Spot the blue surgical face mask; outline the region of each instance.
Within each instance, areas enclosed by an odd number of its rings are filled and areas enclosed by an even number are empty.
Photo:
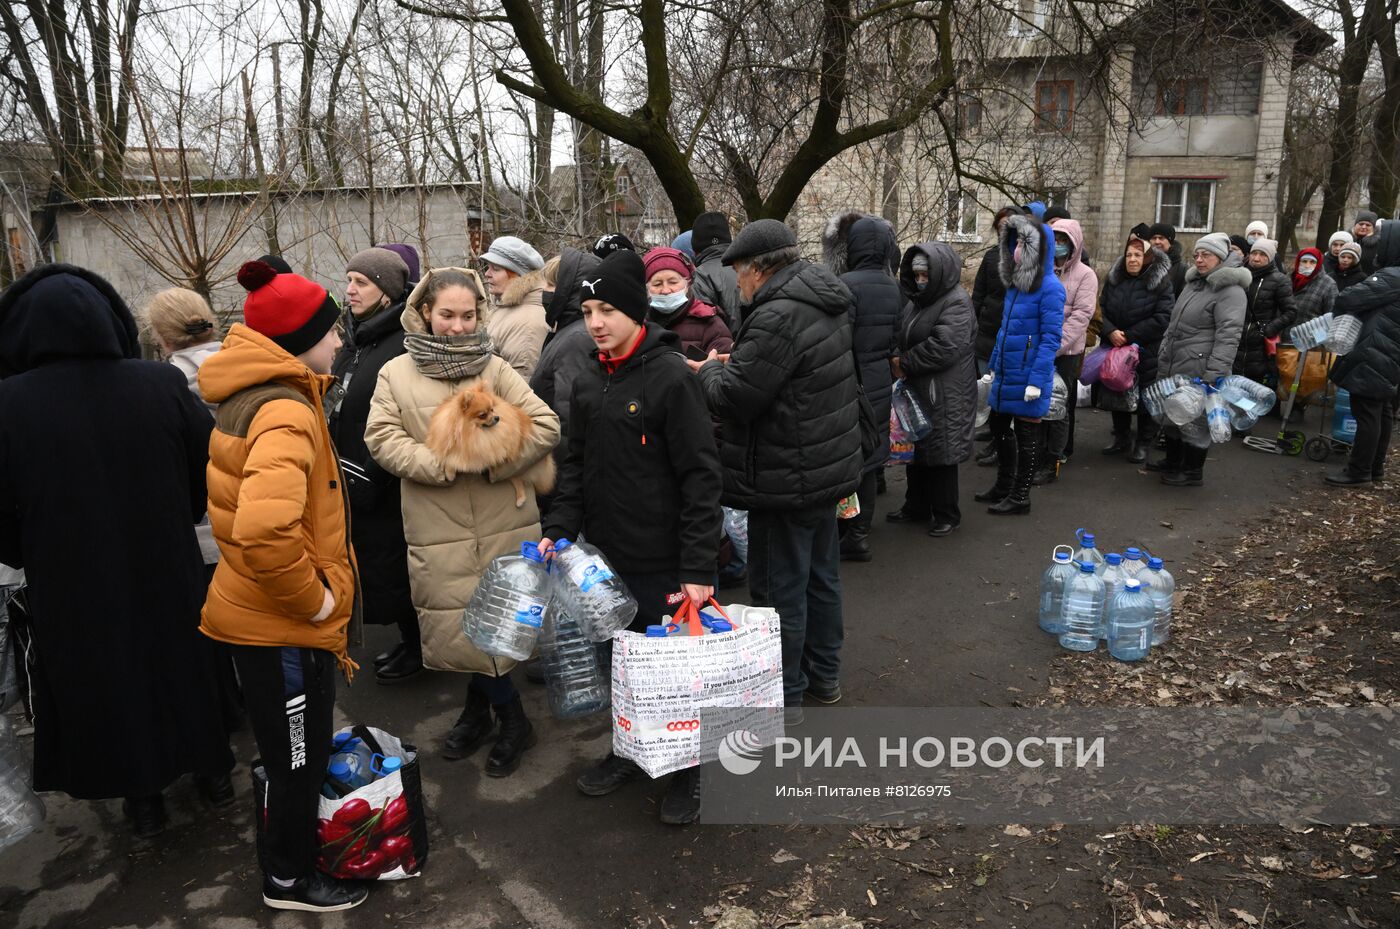
[[[689,299],[687,292],[683,290],[668,294],[650,295],[649,302],[651,307],[663,313],[669,313],[678,310],[686,304]]]
[[[1263,236],[1258,233],[1247,236],[1247,240],[1251,245],[1257,241]]]
[[[1071,250],[1071,246],[1067,243],[1061,242],[1057,242],[1055,246],[1055,257],[1058,259],[1063,259],[1069,257]]]

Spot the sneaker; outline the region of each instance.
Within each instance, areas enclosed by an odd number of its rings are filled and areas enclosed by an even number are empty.
[[[642,776],[643,772],[636,763],[610,752],[602,762],[579,777],[576,784],[580,792],[588,796],[602,796],[612,793],[629,782]]]
[[[308,877],[297,880],[291,887],[282,888],[269,877],[264,876],[263,901],[269,908],[312,912],[331,912],[351,909],[363,903],[368,895],[368,890],[350,882],[337,880],[315,871]]]
[[[686,825],[698,820],[701,808],[701,793],[702,785],[701,768],[697,766],[677,772],[672,776],[660,805],[660,822],[671,825]]]
[[[821,704],[830,705],[838,703],[843,698],[839,682],[826,687],[810,684],[805,693],[806,696]]]

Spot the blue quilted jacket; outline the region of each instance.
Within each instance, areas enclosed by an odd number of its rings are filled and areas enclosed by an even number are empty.
[[[1038,420],[1048,412],[1052,394],[1055,357],[1061,342],[1066,291],[1054,272],[1053,231],[1025,216],[1009,217],[1001,233],[999,273],[1007,288],[1001,324],[989,364],[994,377],[989,405],[997,412]],[[1033,385],[1040,389],[1040,397],[1033,401],[1025,400],[1026,387]]]

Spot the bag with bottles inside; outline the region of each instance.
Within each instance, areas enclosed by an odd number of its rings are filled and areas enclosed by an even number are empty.
[[[318,821],[318,870],[335,878],[354,880],[399,880],[419,876],[428,856],[428,834],[417,748],[376,727],[357,726],[340,729],[332,737],[332,754],[319,802]],[[264,849],[266,818],[278,814],[267,806],[267,775],[260,759],[252,763],[258,829],[257,840],[259,859],[265,873],[269,873]]]
[[[770,608],[735,604],[722,607],[713,600],[702,611],[686,600],[673,616],[653,616],[645,634],[622,631],[613,640],[612,675],[613,751],[637,763],[652,778],[716,759],[723,747],[742,755],[755,754],[783,734],[782,650],[779,615]]]

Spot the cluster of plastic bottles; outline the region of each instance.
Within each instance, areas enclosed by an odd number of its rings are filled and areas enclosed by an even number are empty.
[[[1160,558],[1134,546],[1121,553],[1101,554],[1092,533],[1078,529],[1079,549],[1073,551],[1068,545],[1056,546],[1051,564],[1042,575],[1039,608],[1039,625],[1042,630],[1058,637],[1062,647],[1076,651],[1095,651],[1100,641],[1106,642],[1110,656],[1127,662],[1144,659],[1151,648],[1169,640],[1176,583]]]
[[[1288,341],[1301,352],[1316,348],[1322,345],[1327,341],[1333,320],[1333,314],[1329,312],[1292,327],[1288,330]]]
[[[332,738],[332,751],[321,793],[329,799],[339,799],[358,789],[401,770],[404,762],[402,758],[375,753],[363,740],[348,733],[339,733]]]
[[[1360,319],[1354,315],[1344,314],[1333,318],[1328,330],[1327,338],[1325,343],[1327,350],[1337,355],[1347,354],[1353,349],[1362,331],[1363,325]]]
[[[1141,400],[1150,414],[1158,421],[1176,426],[1187,443],[1203,448],[1212,443],[1222,444],[1230,441],[1234,431],[1248,431],[1272,408],[1276,398],[1273,389],[1241,376],[1231,375],[1220,379],[1215,386],[1179,374],[1158,380],[1142,391]]]
[[[43,804],[30,787],[27,764],[9,718],[0,713],[0,850],[16,843],[37,829],[44,820],[45,812]]]

